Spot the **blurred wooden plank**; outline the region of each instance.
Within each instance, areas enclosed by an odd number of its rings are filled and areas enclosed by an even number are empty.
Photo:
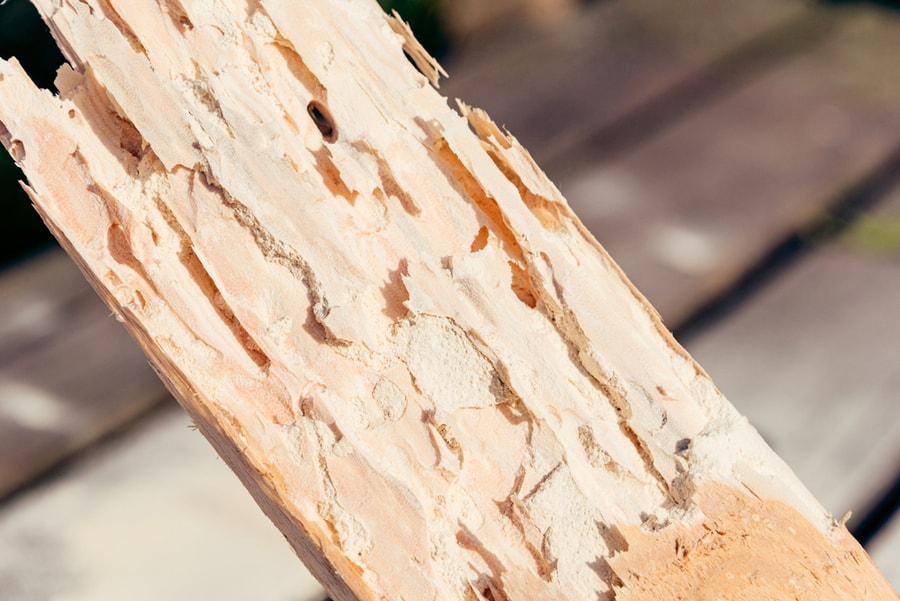
[[[455,1],[441,3],[442,20],[452,36],[458,40],[463,40],[470,36],[489,35],[489,29],[502,21],[515,20],[522,17],[533,25],[547,27],[552,26],[575,10],[579,0],[494,0],[487,2],[480,0],[453,0]]]
[[[25,483],[70,454],[136,417],[164,398],[165,391],[143,355],[87,284],[72,262],[61,251],[55,250],[21,264],[0,276],[0,403],[0,497]]]
[[[629,154],[563,178],[560,186],[577,212],[673,328],[678,326],[701,306],[724,291],[782,240],[820,215],[847,188],[879,168],[897,169],[900,158],[900,80],[883,74],[900,72],[900,21],[896,13],[875,9],[848,11],[837,32],[819,49],[784,65],[718,103],[683,120]],[[592,152],[604,153],[602,148],[584,147],[580,160],[588,161]]]
[[[0,598],[12,601],[40,601],[51,598],[72,601],[157,601],[161,599],[214,599],[218,601],[319,601],[326,596],[295,556],[293,551],[202,437],[189,429],[189,419],[172,403],[172,409],[141,424],[140,429],[99,449],[59,478],[24,495],[0,510]]]
[[[840,516],[849,509],[856,510],[850,529],[894,477],[900,460],[900,416],[897,411],[896,392],[900,385],[900,320],[895,318],[900,289],[900,262],[855,253],[837,244],[818,249],[746,301],[738,310],[687,342],[687,348],[708,371],[722,391],[749,420],[833,515]]]
[[[895,589],[900,590],[900,513],[897,513],[888,525],[870,545],[868,551],[885,576]]]
[[[887,193],[885,198],[880,200],[876,205],[858,215],[842,234],[841,243],[848,248],[856,252],[870,255],[874,258],[900,260],[900,180]]]
[[[476,38],[446,61],[450,77],[442,86],[442,92],[487,110],[498,123],[507,126],[554,179],[563,171],[549,161],[574,150],[581,139],[616,122],[636,107],[693,78],[702,76],[706,67],[743,45],[808,13],[802,2],[775,0],[742,0],[725,3],[709,0],[675,3],[662,0],[602,1],[585,6],[549,28],[539,29],[515,21],[489,35]]]

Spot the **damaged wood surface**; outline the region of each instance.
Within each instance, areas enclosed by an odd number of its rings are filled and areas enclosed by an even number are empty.
[[[335,599],[533,599],[651,599],[696,590],[739,598],[895,599],[895,595],[844,527],[824,511],[677,343],[518,143],[475,108],[454,112],[402,55],[410,40],[374,3],[194,2],[38,2],[72,65],[58,77],[59,99],[36,89],[14,62],[0,65],[0,137],[29,177],[31,197],[55,233],[152,359],[183,406]]]

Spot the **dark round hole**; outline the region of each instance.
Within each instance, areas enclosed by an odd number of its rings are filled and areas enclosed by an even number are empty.
[[[311,101],[307,108],[310,116],[322,135],[325,141],[331,143],[337,139],[337,129],[330,115],[325,107],[317,101]]]

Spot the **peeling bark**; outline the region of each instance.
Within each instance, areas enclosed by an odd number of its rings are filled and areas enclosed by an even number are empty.
[[[174,394],[335,599],[859,599],[896,599],[895,595],[842,525],[837,525],[689,357],[519,144],[481,111],[461,105],[460,115],[432,87],[440,68],[418,45],[405,25],[367,0],[335,2],[272,0],[35,0],[70,62],[58,75],[59,98],[37,89],[14,61],[0,63],[0,137],[29,177],[28,192],[49,226],[153,361]]]

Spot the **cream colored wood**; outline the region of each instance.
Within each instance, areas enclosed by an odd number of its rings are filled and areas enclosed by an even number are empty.
[[[143,347],[186,410],[335,599],[656,599],[689,596],[782,599],[895,599],[895,594],[859,546],[814,499],[676,342],[521,146],[476,109],[453,109],[427,82],[435,76],[424,60],[425,78],[403,56],[410,41],[374,1],[206,0],[38,0],[72,65],[59,75],[60,99],[36,89],[14,61],[0,65],[0,137],[26,171],[37,208],[98,290]]]

